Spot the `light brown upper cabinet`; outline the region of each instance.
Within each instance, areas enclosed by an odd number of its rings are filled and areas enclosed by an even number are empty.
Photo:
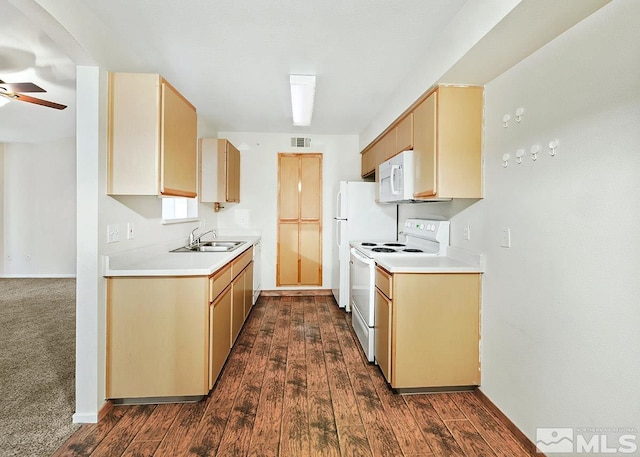
[[[409,114],[399,121],[396,128],[396,150],[394,154],[402,151],[409,150],[413,149],[413,113],[409,113]]]
[[[228,202],[240,203],[240,152],[228,139],[203,138],[198,141],[200,168],[200,202],[217,202],[221,203]]]
[[[415,162],[414,189],[414,197],[425,201],[456,198],[482,198],[482,140],[483,118],[483,88],[475,86],[450,86],[442,85],[436,87],[418,100],[375,140],[362,151],[362,163],[361,174],[363,178],[375,173],[377,166],[385,160],[402,151],[413,149]]]
[[[483,88],[464,86],[439,86],[413,110],[414,134],[414,197],[419,199],[464,198],[482,198],[482,134],[483,112]]]
[[[197,115],[195,107],[158,74],[110,73],[109,80],[108,155],[108,173],[107,194],[112,195],[150,195],[195,197],[197,193]]]
[[[276,282],[277,286],[298,285],[322,285],[322,154],[289,154],[279,153],[278,239],[277,277]]]

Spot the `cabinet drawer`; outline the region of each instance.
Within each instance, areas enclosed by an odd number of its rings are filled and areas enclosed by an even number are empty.
[[[377,265],[376,270],[375,279],[376,287],[390,299],[392,299],[392,281],[393,275]]]
[[[252,261],[253,257],[253,247],[251,247],[235,259],[232,262],[232,277],[234,278]]]
[[[232,271],[231,266],[232,265],[228,264],[209,277],[209,303],[213,302],[218,296],[231,282],[232,276]]]

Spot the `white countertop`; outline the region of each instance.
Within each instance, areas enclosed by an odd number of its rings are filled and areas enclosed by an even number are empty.
[[[485,268],[484,254],[474,252],[451,246],[449,245],[446,256],[418,256],[414,257],[408,256],[382,256],[374,258],[376,263],[391,273],[483,273]]]
[[[180,247],[179,243],[151,246],[118,253],[104,257],[103,276],[108,277],[145,276],[208,276],[241,254],[262,239],[258,236],[226,236],[215,238],[220,241],[229,240],[243,241],[247,242],[231,252],[170,252],[170,250]]]

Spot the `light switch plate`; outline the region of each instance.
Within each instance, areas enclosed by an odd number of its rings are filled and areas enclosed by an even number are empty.
[[[119,225],[117,224],[111,224],[107,226],[107,243],[112,243],[121,241],[120,240],[119,235]]]
[[[501,246],[503,247],[510,248],[511,246],[511,237],[510,228],[504,228],[502,229],[501,238]]]

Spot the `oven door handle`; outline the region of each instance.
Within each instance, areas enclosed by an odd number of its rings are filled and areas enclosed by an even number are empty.
[[[351,255],[361,262],[370,265],[374,264],[374,260],[365,256],[359,252],[356,248],[351,248],[350,253],[351,251]]]

